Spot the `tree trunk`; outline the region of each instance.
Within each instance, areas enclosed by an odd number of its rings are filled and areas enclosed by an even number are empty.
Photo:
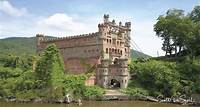
[[[175,45],[175,56],[177,56],[177,45]]]
[[[180,46],[179,49],[179,54],[181,52],[182,48],[182,46]]]

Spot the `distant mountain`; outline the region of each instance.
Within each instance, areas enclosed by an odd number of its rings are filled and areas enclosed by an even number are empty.
[[[25,53],[30,54],[35,54],[36,45],[34,44],[36,44],[35,41],[35,37],[12,37],[10,38],[0,39],[0,55],[2,56],[12,53],[18,55],[20,55]]]
[[[0,56],[3,56],[8,54],[11,53],[18,55],[25,54],[36,54],[36,38],[34,37],[12,37],[10,38],[0,39]],[[141,52],[139,52],[135,50],[131,50],[131,57],[135,59],[139,57],[144,57],[146,58],[151,56],[145,54]]]
[[[151,56],[143,53],[136,50],[131,49],[131,58],[135,59],[140,58],[150,58]]]

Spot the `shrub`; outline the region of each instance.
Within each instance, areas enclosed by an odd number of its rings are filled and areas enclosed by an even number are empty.
[[[165,96],[171,96],[176,95],[176,93],[178,90],[180,86],[179,82],[180,78],[180,76],[178,72],[176,72],[176,68],[175,63],[172,63],[159,61],[149,60],[151,61],[144,62],[132,63],[130,67],[130,69],[131,71],[136,73],[136,78],[134,79],[135,83],[134,81],[135,84],[129,84],[129,88],[130,87],[131,87],[130,85],[134,85],[138,87],[142,87],[143,89],[148,90],[150,95],[157,96],[157,93],[160,93],[164,95]]]
[[[94,98],[98,98],[102,96],[103,96],[104,92],[105,93],[104,89],[103,89],[98,86],[87,86],[85,89],[84,93],[83,94],[85,98],[90,99]]]
[[[137,87],[133,88],[128,88],[122,91],[125,93],[131,96],[140,96],[138,97],[142,96],[146,96],[149,95],[148,91],[141,88],[135,88]]]

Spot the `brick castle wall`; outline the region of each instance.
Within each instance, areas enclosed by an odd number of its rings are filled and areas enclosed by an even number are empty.
[[[38,40],[39,42],[37,46],[37,52],[40,53],[49,45],[51,44],[55,44],[59,49],[64,61],[65,66],[65,70],[73,74],[77,74],[85,72],[90,69],[92,69],[92,67],[98,64],[99,64],[99,59],[101,54],[102,48],[102,43],[101,43],[99,38],[98,33],[92,33],[92,34],[76,36],[67,38],[61,38],[45,39],[45,37],[41,35],[37,35],[38,38],[41,38],[41,42],[40,40]],[[91,68],[88,68],[87,65],[89,64]]]

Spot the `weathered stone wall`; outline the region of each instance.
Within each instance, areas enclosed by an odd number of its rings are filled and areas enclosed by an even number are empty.
[[[111,80],[117,80],[120,84],[120,88],[125,88],[127,87],[130,76],[128,71],[128,67],[127,65],[128,59],[118,59],[116,63],[116,64],[109,63],[109,60],[101,60],[101,64],[98,65],[97,74],[96,72],[97,76],[97,81],[98,85],[99,85],[105,88],[109,88],[111,85]]]

